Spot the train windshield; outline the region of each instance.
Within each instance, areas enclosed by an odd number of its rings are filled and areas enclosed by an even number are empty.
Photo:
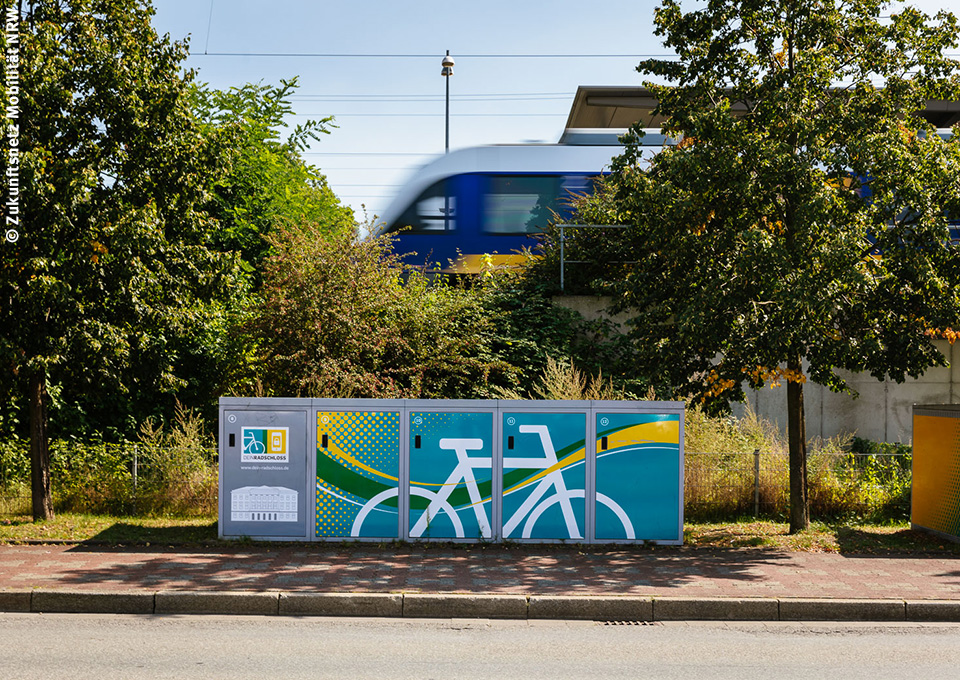
[[[456,230],[456,219],[457,215],[456,206],[457,201],[449,180],[442,180],[433,184],[420,195],[402,214],[390,231],[394,231],[398,226],[409,226],[411,233],[432,233]]]

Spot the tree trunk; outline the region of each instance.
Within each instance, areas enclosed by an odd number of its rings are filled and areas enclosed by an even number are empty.
[[[805,418],[803,399],[803,382],[788,379],[787,388],[788,438],[789,452],[790,504],[790,533],[792,534],[805,530],[809,527],[809,506],[807,490],[807,476]],[[802,373],[802,364],[799,355],[788,360],[789,377],[799,377]]]
[[[50,478],[50,461],[47,434],[47,423],[45,375],[41,370],[30,376],[29,394],[32,492],[32,509],[34,521],[49,520],[54,518]]]

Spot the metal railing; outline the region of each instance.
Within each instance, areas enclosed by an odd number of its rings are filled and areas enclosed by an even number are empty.
[[[581,264],[589,262],[584,260],[565,260],[565,229],[621,229],[626,228],[630,225],[608,225],[586,224],[559,224],[555,227],[559,229],[560,237],[560,289],[561,293],[565,293],[565,266],[569,263]]]
[[[51,476],[54,505],[61,510],[102,514],[135,516],[162,513],[197,515],[215,514],[217,507],[217,459],[215,450],[142,445],[130,442],[71,447],[58,442],[51,455]],[[29,455],[22,446],[0,447],[0,517],[22,516],[31,514],[31,488]]]

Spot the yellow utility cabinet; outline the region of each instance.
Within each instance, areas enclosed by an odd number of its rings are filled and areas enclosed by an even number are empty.
[[[915,405],[913,413],[913,455],[911,509],[911,520],[913,528],[927,530],[955,541],[960,541],[960,405]]]

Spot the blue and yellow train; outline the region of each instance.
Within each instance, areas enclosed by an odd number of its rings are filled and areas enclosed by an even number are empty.
[[[462,149],[440,157],[417,171],[384,213],[380,233],[392,234],[396,240],[393,250],[403,256],[406,263],[453,273],[475,273],[481,270],[485,261],[495,266],[506,265],[521,259],[520,251],[535,244],[529,236],[541,232],[555,215],[563,219],[569,215],[569,202],[572,197],[592,191],[594,179],[608,170],[612,159],[622,151],[616,131],[603,130],[568,137],[560,143],[489,146]],[[653,131],[643,140],[653,154],[664,143],[659,131]]]

